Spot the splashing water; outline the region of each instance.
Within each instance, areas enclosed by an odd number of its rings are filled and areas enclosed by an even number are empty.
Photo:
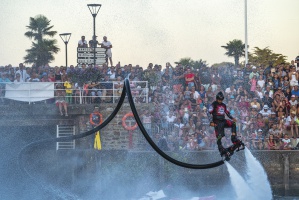
[[[247,148],[245,148],[245,154],[247,166],[247,171],[248,183],[250,187],[252,189],[259,199],[272,199],[272,190],[266,173],[260,162],[255,158]]]
[[[250,187],[249,186],[240,174],[227,162],[225,162],[226,165],[229,173],[230,175],[231,183],[234,188],[236,195],[236,199],[239,200],[245,200],[249,199],[254,200],[254,199],[258,200],[257,198],[253,196],[254,194]]]

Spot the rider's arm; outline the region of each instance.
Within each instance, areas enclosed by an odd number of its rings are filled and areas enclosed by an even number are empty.
[[[214,110],[214,104],[211,104],[209,107],[208,111],[207,109],[207,115],[208,119],[210,122],[210,126],[215,126],[214,122],[213,121],[213,115],[212,114]]]

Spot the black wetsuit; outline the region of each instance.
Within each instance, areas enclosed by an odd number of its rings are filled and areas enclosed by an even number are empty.
[[[224,103],[220,103],[220,104],[216,101],[214,101],[209,108],[209,112],[212,116],[212,119],[209,120],[214,123],[217,126],[214,126],[216,135],[218,148],[222,147],[221,139],[225,136],[224,132],[224,128],[230,128],[232,129],[232,133],[234,133],[236,134],[236,124],[235,122],[231,120],[225,119],[225,115],[227,115],[230,119],[234,119],[233,118],[230,113],[227,109],[226,105]],[[238,143],[238,140],[235,135],[232,135],[231,139],[234,145],[237,141]]]

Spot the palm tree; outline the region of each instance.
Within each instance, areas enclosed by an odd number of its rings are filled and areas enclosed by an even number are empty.
[[[240,40],[234,39],[233,41],[229,41],[226,45],[227,46],[220,46],[227,50],[228,51],[224,54],[227,55],[229,57],[234,57],[235,65],[236,67],[239,66],[239,61],[240,57],[244,57],[245,55],[245,44]]]
[[[25,59],[25,63],[35,63],[37,67],[38,66],[44,65],[49,63],[49,62],[54,60],[54,58],[53,53],[57,53],[60,49],[56,46],[57,42],[55,39],[46,39],[43,37],[47,36],[53,38],[57,33],[57,31],[52,31],[50,30],[54,27],[49,25],[51,21],[46,18],[46,17],[42,15],[38,15],[35,17],[30,17],[30,21],[29,26],[25,27],[30,31],[26,31],[25,36],[33,40],[31,48],[26,50],[27,54],[24,58]]]
[[[187,67],[191,67],[194,63],[194,61],[189,57],[185,57],[187,58],[182,58],[177,62],[174,63],[178,63],[183,64],[181,65],[185,67],[183,68]]]

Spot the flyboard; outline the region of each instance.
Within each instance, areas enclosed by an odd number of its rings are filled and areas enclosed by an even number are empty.
[[[245,145],[242,141],[238,144],[234,144],[225,149],[225,153],[224,151],[221,155],[223,161],[228,161],[232,158],[231,157],[234,153],[235,152],[239,152],[237,151],[243,150],[245,149]]]

